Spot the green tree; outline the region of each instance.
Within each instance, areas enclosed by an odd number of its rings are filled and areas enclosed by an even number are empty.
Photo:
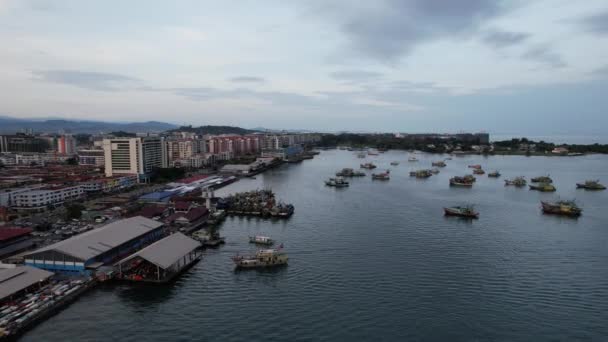
[[[80,219],[82,215],[82,211],[86,209],[83,205],[77,204],[72,204],[66,207],[66,218],[67,220],[74,219]]]

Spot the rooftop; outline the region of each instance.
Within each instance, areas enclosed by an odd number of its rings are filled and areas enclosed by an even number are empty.
[[[4,299],[30,286],[47,279],[53,275],[54,273],[28,266],[19,267],[4,269],[0,269],[0,300]]]
[[[193,239],[188,237],[179,232],[168,236],[150,245],[136,253],[121,261],[118,263],[122,263],[136,256],[140,257],[164,269],[167,269],[185,255],[200,246],[200,243]]]
[[[7,228],[0,228],[0,241],[5,241],[13,238],[18,237],[32,233],[32,229],[28,228],[23,228],[9,227]]]
[[[26,257],[45,251],[54,250],[66,254],[84,261],[88,260],[122,244],[158,228],[164,225],[160,222],[139,216],[129,218],[113,222],[104,226],[42,248],[30,253]]]

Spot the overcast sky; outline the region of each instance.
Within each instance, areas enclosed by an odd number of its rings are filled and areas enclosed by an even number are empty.
[[[252,127],[382,131],[439,131],[484,130],[489,132],[551,134],[608,134],[608,2],[604,0],[489,1],[477,0],[396,0],[392,1],[312,0],[131,1],[62,1],[0,0],[0,115],[19,117],[58,117],[120,121],[158,120],[180,124],[224,124]]]

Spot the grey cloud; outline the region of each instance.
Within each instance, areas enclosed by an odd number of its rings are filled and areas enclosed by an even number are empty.
[[[234,77],[230,79],[231,82],[242,83],[264,83],[266,80],[264,78],[252,76],[237,76],[239,77]]]
[[[345,70],[341,71],[338,71],[330,73],[330,77],[336,80],[345,81],[364,81],[377,80],[382,78],[383,74],[378,72],[359,70]]]
[[[561,56],[553,51],[549,47],[545,45],[540,45],[542,46],[537,46],[530,49],[523,54],[522,58],[539,62],[553,68],[561,68],[566,66],[566,63],[562,60]]]
[[[582,19],[581,23],[585,29],[591,32],[602,35],[608,34],[608,10],[601,13],[596,14],[588,16]]]
[[[496,48],[501,48],[510,46],[518,44],[523,42],[529,38],[530,34],[526,33],[518,32],[511,32],[496,30],[485,33],[482,38],[483,42],[487,44]]]
[[[342,30],[346,35],[354,49],[365,56],[385,62],[394,62],[404,55],[410,52],[416,45],[426,41],[448,37],[468,36],[477,32],[482,22],[497,16],[507,10],[500,1],[490,0],[460,0],[456,1],[434,0],[386,0],[375,2],[376,7],[356,10],[350,10],[352,2],[347,2],[341,12],[336,14],[341,18],[346,17],[342,24]]]
[[[71,70],[46,70],[42,71],[33,71],[32,73],[36,78],[37,80],[52,83],[65,84],[87,89],[106,91],[115,91],[130,85],[131,84],[141,82],[138,79],[119,74],[110,73],[94,72]]]

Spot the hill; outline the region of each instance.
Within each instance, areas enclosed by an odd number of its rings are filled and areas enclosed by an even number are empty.
[[[205,126],[196,127],[188,126],[184,126],[171,130],[174,131],[179,131],[192,132],[201,135],[210,134],[208,135],[231,134],[235,134],[242,135],[255,133],[260,131],[245,129],[240,127],[228,126],[215,126],[207,125]]]
[[[121,123],[97,121],[84,121],[61,119],[44,119],[40,120],[32,119],[22,119],[3,116],[0,116],[0,133],[5,134],[9,134],[22,131],[27,129],[31,129],[35,132],[58,133],[67,132],[76,134],[79,133],[87,133],[91,134],[104,132],[121,131],[134,133],[139,132],[159,132],[174,129],[177,125],[161,122],[153,121],[143,122]]]

